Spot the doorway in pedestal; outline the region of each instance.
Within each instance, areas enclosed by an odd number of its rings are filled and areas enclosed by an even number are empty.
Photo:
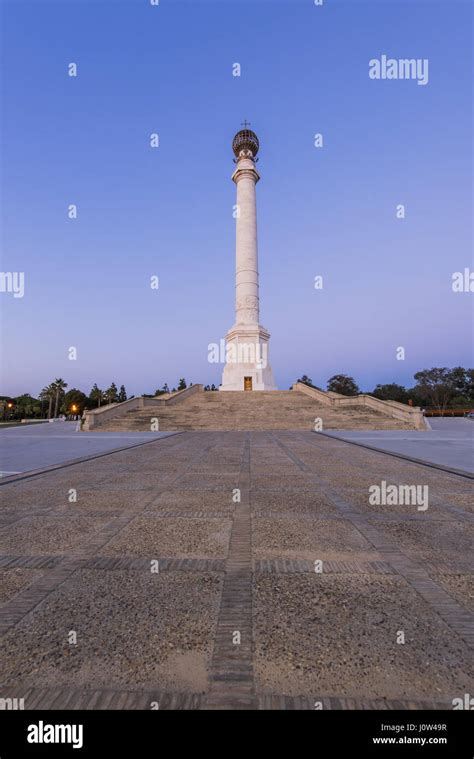
[[[247,377],[244,377],[244,390],[247,391],[251,391],[252,389],[252,379],[251,375],[250,377],[245,376]]]

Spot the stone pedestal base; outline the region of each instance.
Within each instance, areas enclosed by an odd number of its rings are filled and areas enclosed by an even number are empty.
[[[218,390],[225,391],[239,391],[248,390],[257,391],[277,390],[272,371],[268,358],[268,352],[270,333],[263,327],[259,325],[234,325],[226,335],[226,364],[223,371],[222,383]]]

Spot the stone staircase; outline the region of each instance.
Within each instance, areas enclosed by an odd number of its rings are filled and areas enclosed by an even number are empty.
[[[152,419],[159,419],[159,431],[198,430],[313,430],[316,417],[323,419],[323,429],[411,429],[408,423],[391,417],[376,410],[358,405],[340,407],[332,407],[297,390],[286,391],[232,392],[198,392],[183,398],[180,402],[173,405],[151,403],[140,409],[132,409],[120,416],[103,421],[97,429],[101,431],[150,431]]]

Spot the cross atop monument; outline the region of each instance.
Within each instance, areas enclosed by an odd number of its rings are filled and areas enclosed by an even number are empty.
[[[242,125],[245,129],[246,128],[251,125],[250,122],[248,122],[245,118],[244,122],[241,123],[241,127]]]

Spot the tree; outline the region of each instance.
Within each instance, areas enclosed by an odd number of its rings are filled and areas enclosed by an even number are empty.
[[[468,403],[474,399],[474,369],[466,369],[462,367],[455,367],[449,371],[449,379],[453,389],[453,394],[458,397],[460,403]]]
[[[412,405],[417,406],[424,408],[430,405],[431,401],[427,391],[416,384],[413,388],[407,388],[408,402],[412,401]]]
[[[40,414],[41,410],[40,402],[29,394],[25,393],[20,396],[15,397],[10,400],[13,404],[14,413],[13,414],[14,418],[21,419],[35,416]]]
[[[102,402],[104,397],[104,394],[102,390],[98,388],[97,384],[95,383],[92,388],[89,394],[89,399],[92,403],[94,407],[100,408]]]
[[[351,377],[345,374],[333,375],[328,381],[327,386],[328,391],[337,393],[348,396],[355,396],[360,392],[355,380]]]
[[[445,410],[448,403],[455,393],[453,387],[451,374],[448,368],[434,367],[430,369],[425,369],[413,375],[417,383],[417,388],[428,397],[432,405],[442,412]]]
[[[105,398],[108,404],[116,403],[118,400],[118,392],[115,383],[112,383],[111,385],[105,393]]]
[[[59,399],[64,395],[64,391],[68,384],[62,378],[58,378],[52,383],[55,390],[55,405],[54,418],[57,418],[58,414],[59,404]]]
[[[397,401],[401,403],[408,403],[409,395],[405,387],[402,386],[395,383],[391,383],[387,384],[378,384],[371,395],[381,400],[390,400]]]
[[[75,388],[73,388],[66,393],[64,397],[61,409],[66,415],[72,414],[81,416],[87,403],[87,396],[81,391]]]
[[[312,381],[305,373],[301,378],[296,381],[302,383],[311,387],[314,387]]]
[[[0,401],[0,406],[2,414],[2,420],[4,421],[9,419],[13,419],[15,415],[15,407],[14,402],[12,398],[8,396],[1,396]]]
[[[186,389],[187,385],[185,380],[186,379],[182,378],[179,380],[178,387],[178,391]]]
[[[467,381],[466,370],[462,367],[455,367],[449,371],[449,376],[448,380],[451,384],[454,392],[459,395],[467,395]]]
[[[127,400],[127,395],[126,390],[124,385],[122,384],[120,387],[120,389],[118,395],[118,402],[123,402]]]
[[[170,393],[169,387],[167,383],[164,383],[163,387],[161,389],[157,389],[155,392],[155,396],[157,396]]]
[[[474,401],[474,369],[469,369],[466,371],[467,385],[467,390],[468,398],[473,401]]]

